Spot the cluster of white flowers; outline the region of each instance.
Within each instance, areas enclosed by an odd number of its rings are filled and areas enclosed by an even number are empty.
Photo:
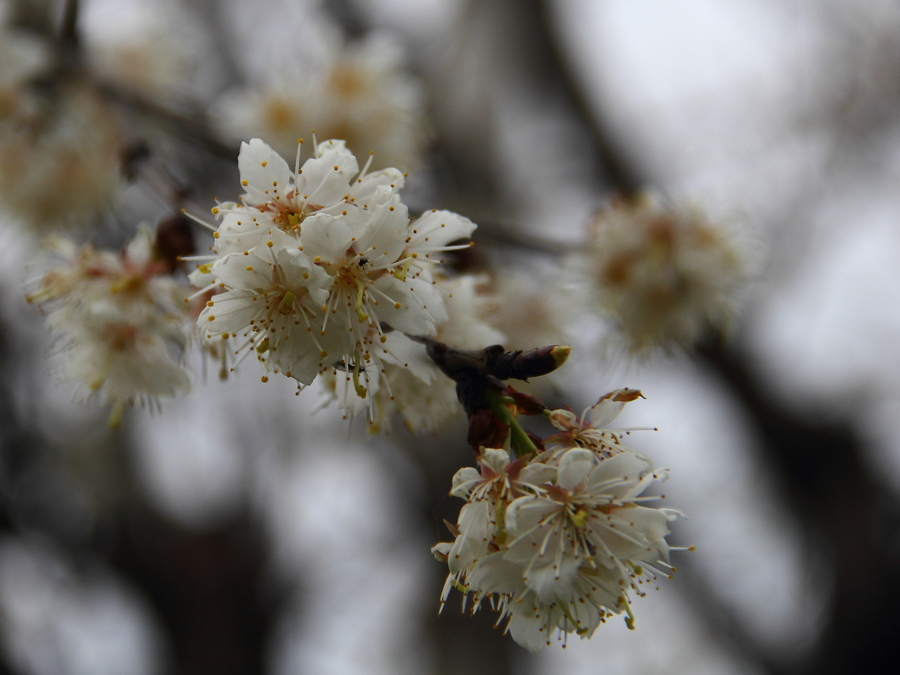
[[[51,97],[32,96],[30,92],[20,90],[8,117],[0,122],[0,204],[36,228],[41,230],[86,222],[111,203],[122,184],[121,155],[124,145],[123,134],[118,118],[93,88],[77,83],[61,86]]]
[[[203,65],[209,63],[210,39],[187,7],[177,0],[94,0],[84,4],[80,16],[80,34],[88,67],[100,79],[155,98],[156,102],[166,104],[174,97],[199,99],[208,92],[215,79],[214,69]],[[110,21],[110,16],[116,16],[116,21]]]
[[[279,151],[287,154],[293,146],[298,129],[314,129],[325,138],[340,138],[357,151],[375,152],[380,166],[399,166],[407,170],[417,165],[426,140],[423,98],[420,85],[402,68],[402,52],[387,36],[373,35],[351,45],[344,45],[342,37],[328,35],[327,29],[314,58],[296,59],[284,67],[272,66],[264,77],[252,78],[258,84],[251,90],[240,89],[227,93],[216,109],[223,127],[239,137],[259,136]]]
[[[215,252],[192,276],[201,293],[215,292],[197,319],[207,343],[235,340],[235,355],[255,354],[264,365],[266,381],[269,372],[282,373],[307,386],[319,375],[337,369],[349,375],[355,395],[367,399],[374,380],[383,379],[385,362],[404,363],[393,351],[391,330],[413,335],[433,335],[448,318],[443,291],[437,285],[443,252],[469,246],[450,243],[470,236],[476,225],[455,213],[433,210],[413,221],[399,195],[405,176],[395,168],[368,173],[368,165],[360,172],[356,159],[338,139],[316,144],[314,156],[300,165],[300,144],[294,170],[270,147],[258,139],[242,144],[239,160],[241,182],[246,191],[239,203],[220,203],[212,212],[222,220],[215,232]]]
[[[167,272],[166,264],[156,257],[151,229],[142,227],[121,254],[96,249],[91,245],[79,247],[67,240],[56,238],[49,245],[65,262],[43,275],[39,287],[26,298],[48,313],[47,321],[56,338],[61,360],[61,379],[81,384],[89,395],[99,395],[105,403],[113,406],[111,424],[119,423],[126,403],[153,402],[159,396],[173,396],[190,388],[190,377],[180,360],[186,341],[183,290]]]
[[[455,475],[451,494],[466,500],[459,517],[455,542],[435,545],[434,556],[447,562],[450,570],[442,596],[442,605],[452,587],[473,598],[475,612],[486,600],[499,614],[512,638],[533,652],[549,644],[554,632],[588,638],[609,616],[626,612],[628,626],[633,626],[629,592],[644,595],[644,588],[672,570],[668,563],[668,525],[679,513],[642,504],[657,497],[640,496],[650,484],[665,477],[648,459],[621,445],[622,432],[602,428],[616,417],[625,404],[641,395],[638,391],[624,389],[606,395],[580,419],[567,410],[552,411],[549,419],[561,432],[546,439],[546,449],[536,456],[513,458],[507,450],[484,448],[479,459],[480,470],[465,467]]]
[[[612,317],[632,352],[655,347],[691,346],[708,331],[724,329],[733,312],[733,295],[743,278],[741,259],[728,232],[712,223],[699,208],[667,206],[645,193],[632,201],[615,204],[599,212],[591,224],[589,244],[571,258],[571,268],[584,288],[587,302],[596,304],[602,314]]]

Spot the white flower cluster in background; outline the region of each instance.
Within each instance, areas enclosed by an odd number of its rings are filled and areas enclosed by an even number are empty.
[[[122,185],[121,156],[124,146],[124,136],[119,120],[113,111],[90,86],[72,83],[60,87],[49,96],[36,94],[20,87],[8,116],[0,121],[0,204],[37,229],[44,231],[62,226],[85,223],[111,204]]]
[[[236,89],[226,94],[213,111],[224,130],[240,138],[259,136],[281,153],[288,154],[293,150],[298,130],[314,130],[323,138],[340,138],[359,152],[374,152],[379,166],[398,166],[406,170],[418,165],[427,137],[421,86],[403,67],[401,50],[385,35],[372,35],[349,46],[326,30],[314,58],[299,58],[283,66],[271,65],[264,79],[254,78],[255,85],[248,89]]]
[[[80,24],[87,62],[93,73],[102,81],[126,87],[165,104],[176,98],[185,99],[200,98],[207,94],[217,78],[209,57],[212,46],[207,33],[185,5],[177,0],[92,0],[84,4]],[[116,21],[109,20],[114,14]]]
[[[628,626],[633,626],[629,592],[643,596],[659,575],[669,576],[668,523],[680,514],[672,510],[643,505],[656,497],[641,496],[651,483],[666,478],[649,460],[621,444],[622,431],[604,429],[628,402],[640,396],[640,392],[626,389],[608,393],[591,409],[589,422],[565,410],[552,411],[548,417],[561,432],[546,439],[546,449],[535,457],[514,457],[505,449],[482,448],[478,469],[464,468],[454,476],[452,494],[467,501],[460,513],[454,542],[437,544],[432,550],[438,559],[448,562],[449,573],[442,597],[442,605],[452,587],[472,598],[474,612],[486,603],[498,611],[512,639],[534,652],[549,644],[554,633],[573,633],[588,639],[609,616],[626,612]]]
[[[80,247],[62,238],[53,239],[49,246],[64,262],[43,276],[37,289],[26,298],[47,313],[47,322],[57,341],[56,348],[59,353],[61,380],[80,384],[88,396],[99,395],[104,403],[113,405],[111,424],[118,424],[126,403],[153,402],[157,397],[177,395],[190,387],[190,375],[180,361],[186,342],[183,289],[167,272],[166,264],[155,257],[153,235],[149,228],[142,227],[121,254],[96,249],[90,244]]]
[[[201,294],[214,292],[197,320],[206,342],[215,346],[227,341],[235,355],[254,354],[265,368],[264,382],[270,372],[282,373],[307,386],[319,375],[337,368],[350,378],[352,394],[372,402],[369,392],[378,378],[387,386],[384,363],[404,363],[393,348],[392,330],[412,335],[434,335],[438,326],[448,319],[444,290],[438,286],[443,252],[469,246],[450,243],[470,236],[476,226],[469,220],[451,212],[432,210],[413,220],[398,195],[405,178],[399,170],[363,171],[342,141],[332,140],[316,144],[314,156],[300,165],[300,144],[294,170],[270,147],[257,138],[243,144],[238,161],[244,193],[240,203],[223,203],[212,210],[221,221],[215,232],[215,253],[191,275]]]
[[[725,330],[734,312],[733,295],[743,280],[744,272],[741,258],[729,234],[721,227],[714,225],[699,208],[665,205],[645,193],[631,201],[618,203],[600,211],[590,225],[590,243],[570,258],[570,268],[585,294],[585,300],[605,316],[611,317],[631,351],[636,352],[656,347],[691,346],[708,332]]]

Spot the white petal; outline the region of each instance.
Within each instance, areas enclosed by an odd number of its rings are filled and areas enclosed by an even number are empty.
[[[409,235],[411,239],[406,250],[413,252],[417,252],[423,255],[429,253],[446,246],[451,242],[461,239],[468,239],[477,227],[470,219],[448,211],[438,210],[426,213],[409,225]]]
[[[532,594],[528,594],[514,609],[506,629],[516,642],[533,653],[538,652],[550,642],[549,627],[554,625],[550,608],[544,605]]]
[[[328,141],[317,146],[317,157],[306,161],[301,168],[301,172],[297,179],[297,190],[301,197],[309,203],[320,207],[329,206],[341,201],[348,192],[350,181],[359,170],[356,158],[339,142]]]
[[[559,465],[557,485],[567,490],[571,490],[581,483],[589,475],[596,465],[596,456],[590,451],[580,448],[573,448],[562,455]]]
[[[452,488],[449,494],[466,500],[472,487],[483,480],[479,471],[472,467],[465,467],[456,472],[452,481]]]
[[[218,235],[215,240],[215,248],[219,255],[226,255],[230,253],[248,251],[257,245],[261,237],[265,236],[274,226],[269,216],[254,209],[240,207],[224,213],[223,219],[218,229]]]
[[[506,466],[510,463],[510,456],[508,451],[502,449],[486,448],[483,453],[480,460],[483,465],[487,465],[495,474],[501,474]]]
[[[581,557],[576,558],[569,552],[558,555],[558,551],[549,550],[543,557],[534,561],[523,577],[527,586],[534,591],[543,602],[550,604],[554,602],[561,601],[570,596],[572,588],[580,566],[583,561]]]
[[[391,265],[399,259],[406,245],[405,238],[408,219],[408,210],[399,200],[398,196],[394,195],[385,203],[378,206],[371,210],[369,221],[363,234],[354,245],[354,250],[364,256],[375,269],[382,268]]]
[[[502,552],[495,552],[480,559],[469,576],[468,581],[472,588],[484,593],[516,594],[521,592],[526,588],[522,579],[523,568],[504,559]]]
[[[272,263],[259,257],[252,252],[247,255],[237,253],[231,254],[219,260],[213,265],[212,272],[219,281],[231,289],[248,289],[261,290],[270,288],[272,284]]]
[[[351,201],[361,206],[366,205],[376,205],[385,194],[396,193],[403,188],[405,181],[403,174],[395,168],[390,168],[368,174],[362,179],[354,182],[349,193]],[[387,192],[378,190],[378,188],[386,188]]]
[[[439,317],[444,315],[443,304],[439,297],[431,289],[431,285],[416,279],[399,280],[390,275],[379,278],[374,284],[376,291],[372,296],[379,301],[378,318],[387,323],[394,329],[410,335],[429,335],[435,333],[435,314]]]
[[[213,306],[205,306],[198,318],[198,325],[212,335],[220,335],[224,333],[240,333],[246,330],[252,320],[258,319],[263,309],[259,301],[252,300],[257,295],[253,290],[239,289],[219,294],[214,297]]]
[[[242,143],[238,161],[241,178],[251,202],[255,204],[273,200],[284,195],[289,191],[292,172],[283,158],[270,147],[259,139],[254,138],[249,143]]]
[[[605,428],[616,418],[627,403],[641,397],[641,391],[626,388],[613,391],[606,394],[591,408],[590,418],[591,426],[595,428]]]
[[[339,218],[333,217],[327,214],[319,213],[304,220],[301,238],[304,253],[314,260],[319,257],[326,262],[343,262],[346,258],[347,249],[352,245],[353,234],[350,228]]]
[[[541,487],[553,481],[557,475],[557,468],[545,464],[532,462],[522,470],[519,476],[519,482]]]

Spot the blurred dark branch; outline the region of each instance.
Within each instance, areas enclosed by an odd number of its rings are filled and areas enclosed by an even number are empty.
[[[350,39],[357,39],[365,35],[369,28],[360,13],[355,7],[355,3],[350,0],[330,0],[321,4],[326,13],[341,27],[346,37]]]
[[[240,517],[211,531],[194,532],[165,519],[139,499],[134,499],[120,525],[110,559],[113,566],[141,589],[152,603],[159,618],[168,631],[179,672],[195,675],[248,675],[266,672],[266,654],[271,634],[284,602],[290,595],[268,575],[269,544],[261,533],[263,528],[250,517]]]
[[[17,376],[19,366],[20,349],[8,338],[17,332],[0,330],[0,537],[19,539],[24,530],[53,542],[54,547],[70,564],[100,558],[142,594],[167,634],[174,652],[175,672],[197,675],[248,675],[265,672],[271,634],[289,590],[269,572],[270,544],[257,520],[243,513],[213,530],[198,533],[162,517],[148,502],[128,458],[133,454],[125,434],[117,433],[86,448],[92,458],[105,456],[104,471],[96,486],[108,501],[98,511],[98,521],[90,535],[76,536],[66,530],[65,503],[48,499],[56,476],[73,470],[64,457],[73,450],[67,446],[64,452],[45,438],[23,401],[28,395],[15,385],[22,380]],[[0,648],[0,675],[14,672]],[[47,509],[36,515],[30,504],[43,504]],[[0,328],[7,325],[0,315]]]
[[[794,669],[779,663],[770,657],[756,639],[750,636],[734,612],[710,586],[706,579],[691,564],[692,560],[688,559],[678,568],[674,582],[684,602],[695,609],[697,618],[701,621],[711,640],[723,645],[736,657],[770,675],[794,675]]]
[[[14,387],[9,386],[16,381],[14,375],[16,360],[7,336],[14,336],[15,332],[8,326],[4,316],[0,313],[0,537],[5,537],[15,533],[10,506],[11,496],[15,485],[22,473],[32,448],[27,430],[21,423]],[[0,675],[12,675],[13,671],[7,662],[8,657],[0,644]]]
[[[546,73],[545,78],[561,87],[566,100],[592,138],[596,157],[603,169],[606,177],[614,189],[626,195],[634,194],[646,186],[646,178],[621,143],[612,137],[604,119],[602,110],[592,107],[585,93],[586,88],[573,71],[570,61],[564,53],[560,37],[553,29],[554,23],[549,0],[522,0],[519,10],[534,16],[529,23],[534,27],[534,51],[541,56]]]
[[[238,148],[223,143],[213,131],[211,125],[205,115],[194,112],[189,114],[177,112],[160,105],[149,99],[136,93],[108,83],[99,84],[99,92],[107,99],[129,110],[138,116],[152,120],[168,130],[178,137],[211,154],[232,163],[236,162]]]
[[[78,29],[78,25],[80,4],[79,0],[66,0],[63,11],[61,24],[59,34],[59,40],[61,44],[73,47],[77,47],[80,41],[80,37]]]
[[[767,465],[776,472],[782,495],[812,537],[823,536],[833,571],[833,591],[825,627],[814,656],[801,672],[814,674],[868,672],[893,659],[895,638],[900,634],[900,615],[896,610],[900,597],[900,562],[894,545],[900,532],[900,504],[894,491],[873,477],[864,457],[864,444],[848,420],[813,418],[790,408],[763,385],[750,357],[719,342],[709,342],[696,350],[703,360],[731,390],[753,420],[760,436],[759,449]]]

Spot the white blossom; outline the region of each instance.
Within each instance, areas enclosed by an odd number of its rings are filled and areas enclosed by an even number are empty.
[[[197,320],[207,341],[239,339],[234,351],[255,352],[268,371],[285,373],[305,386],[333,367],[336,380],[352,380],[352,387],[339,387],[345,409],[356,405],[347,401],[351,392],[369,402],[370,418],[374,420],[373,401],[381,380],[387,393],[391,388],[385,377],[385,363],[403,364],[388,345],[390,332],[432,336],[448,317],[436,270],[454,241],[468,237],[476,227],[470,220],[446,211],[431,211],[412,221],[398,194],[404,178],[395,168],[368,173],[339,140],[316,144],[314,157],[300,165],[299,148],[294,171],[264,142],[255,139],[242,145],[239,163],[244,194],[240,203],[221,204],[212,211],[222,220],[215,234],[215,251],[191,278],[204,292],[217,291]]]
[[[639,351],[655,347],[690,346],[711,330],[724,330],[733,313],[733,296],[743,277],[742,262],[734,243],[724,228],[713,224],[699,208],[665,205],[646,194],[631,202],[623,202],[600,211],[591,223],[590,240],[587,246],[571,257],[570,264],[586,302],[613,321],[630,350]]]
[[[399,166],[407,170],[418,165],[427,137],[421,86],[403,68],[401,51],[389,37],[376,34],[347,46],[339,36],[320,35],[315,54],[304,54],[289,59],[282,53],[283,63],[270,62],[264,73],[251,76],[253,87],[231,90],[219,102],[214,111],[225,130],[239,137],[259,136],[281,152],[291,152],[298,134],[315,130],[324,137],[344,140],[349,146],[365,152],[374,152],[378,166]]]
[[[599,399],[597,403],[585,410],[579,419],[571,410],[552,410],[549,415],[549,420],[561,432],[546,438],[547,445],[555,445],[564,450],[573,447],[587,448],[602,455],[608,456],[624,451],[621,441],[622,431],[606,428],[619,414],[627,403],[643,396],[640,391],[626,388],[609,392]]]
[[[46,230],[85,222],[111,203],[122,184],[120,172],[124,136],[118,120],[106,102],[92,89],[76,82],[61,87],[48,98],[27,92],[18,92],[26,101],[18,101],[12,114],[0,121],[0,204],[37,229]]]
[[[324,325],[321,305],[327,297],[327,274],[297,248],[294,239],[276,229],[268,234],[273,238],[243,253],[229,254],[215,263],[209,272],[225,291],[212,297],[200,313],[198,323],[204,330],[204,338],[210,341],[231,339],[244,342],[237,347],[237,351],[255,352],[269,371],[282,372],[304,384],[310,384],[319,371],[341,356],[342,335],[338,335],[339,326],[333,323],[330,332]]]
[[[179,360],[188,339],[184,330],[185,313],[180,300],[183,294],[177,283],[165,273],[165,264],[155,258],[151,231],[143,226],[121,254],[96,249],[90,245],[79,247],[66,240],[56,239],[50,244],[64,263],[42,276],[39,287],[26,298],[47,313],[47,322],[57,339],[56,347],[60,362],[59,371],[62,380],[78,383],[89,397],[96,395],[113,407],[111,423],[118,423],[126,403],[151,402],[162,396],[174,396],[190,388],[190,376]]]
[[[208,55],[213,46],[209,35],[191,13],[176,0],[93,0],[81,6],[80,26],[86,59],[92,71],[104,80],[159,99],[184,98],[207,92],[215,86],[217,74]]]
[[[675,511],[643,505],[654,498],[642,495],[652,483],[665,477],[649,460],[624,447],[609,456],[580,446],[513,460],[505,450],[484,449],[480,461],[480,471],[464,468],[455,475],[452,494],[468,500],[460,513],[454,542],[434,547],[435,557],[448,563],[449,573],[442,595],[442,606],[452,587],[472,596],[475,610],[487,602],[499,613],[513,639],[534,652],[549,644],[554,633],[572,633],[587,639],[609,616],[626,612],[628,626],[633,626],[630,592],[644,596],[646,584],[653,586],[658,575],[669,576],[668,523],[678,515]],[[614,395],[603,399],[612,402],[597,409],[598,420],[611,420],[619,410]]]

